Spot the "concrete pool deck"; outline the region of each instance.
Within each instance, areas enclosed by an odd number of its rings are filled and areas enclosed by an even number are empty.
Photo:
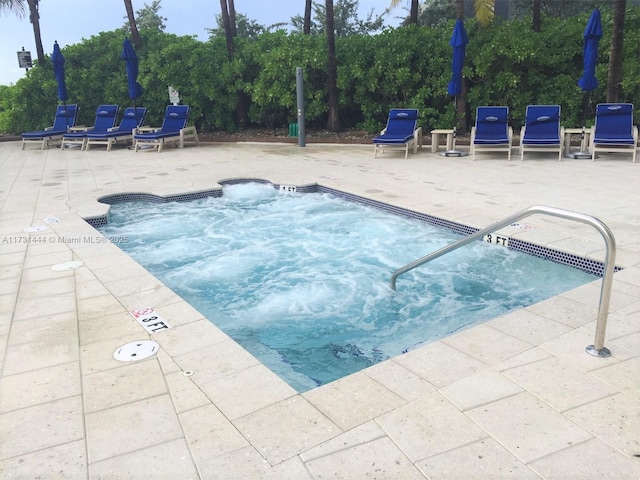
[[[354,145],[214,144],[152,152],[57,149],[20,151],[20,142],[0,142],[0,477],[9,479],[293,479],[558,478],[640,479],[640,163],[634,165],[627,154],[600,155],[598,161],[567,159],[559,163],[552,153],[531,154],[508,163],[504,154],[449,159],[423,149],[405,160],[398,150],[373,158],[373,146]],[[111,193],[142,192],[164,195],[218,188],[220,179],[257,178],[288,185],[318,184],[480,228],[532,205],[546,205],[592,215],[611,227],[618,246],[617,265],[625,269],[615,274],[605,345],[613,352],[611,358],[595,358],[584,352],[594,339],[600,280],[425,346],[304,394],[294,391],[112,243],[107,243],[81,218],[104,214],[108,208],[95,199]],[[593,227],[537,215],[502,233],[552,248],[602,261],[605,243]],[[121,362],[112,358],[115,350],[126,343],[151,339],[161,345],[158,354],[140,362]],[[173,327],[148,335],[128,311],[151,306]],[[55,271],[50,267],[72,261],[84,262],[78,269]],[[49,227],[32,234],[23,229],[35,226]]]

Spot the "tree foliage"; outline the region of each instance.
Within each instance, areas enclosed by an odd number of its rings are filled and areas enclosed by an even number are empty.
[[[150,6],[144,3],[144,7],[135,12],[135,19],[138,30],[144,30],[148,29],[164,31],[166,27],[164,22],[168,19],[158,14],[161,7],[161,0],[153,0]],[[125,16],[126,21],[122,28],[128,36],[131,32],[131,28],[128,20],[128,16]]]
[[[177,36],[157,30],[143,30],[143,46],[139,50],[139,80],[146,91],[137,104],[149,108],[148,125],[160,125],[168,99],[167,87],[171,85],[180,92],[182,103],[192,106],[192,120],[202,132],[217,129],[233,130],[239,127],[234,115],[239,91],[247,96],[249,123],[258,126],[281,127],[296,119],[295,69],[303,67],[305,87],[305,113],[308,127],[324,128],[327,122],[327,57],[325,36],[282,31],[266,32],[253,38],[237,37],[235,57],[228,59],[224,37],[213,37],[204,43],[191,36]],[[478,105],[508,105],[515,130],[522,124],[527,104],[561,104],[563,125],[580,126],[586,113],[588,125],[597,103],[606,101],[606,88],[613,19],[612,9],[602,7],[603,34],[596,72],[600,86],[586,96],[576,84],[583,70],[583,32],[590,12],[567,18],[546,18],[539,33],[531,31],[531,17],[496,23],[482,29],[473,18],[465,22],[469,39],[464,76],[468,84],[468,116],[471,120]],[[454,23],[450,20],[446,25],[430,28],[417,27],[389,28],[376,35],[352,35],[336,38],[338,105],[343,128],[363,128],[372,133],[383,128],[389,108],[411,107],[420,109],[421,124],[425,129],[449,127],[454,124],[453,98],[446,93],[451,74],[451,48],[449,44]],[[120,29],[96,35],[63,49],[70,103],[80,104],[80,123],[91,124],[98,104],[109,103],[130,106],[125,67],[120,55],[124,33]],[[13,86],[0,88],[0,131],[18,133],[50,125],[57,100],[55,81],[48,57],[43,66],[37,65]],[[622,52],[623,63],[619,101],[640,104],[640,8],[629,7],[625,17],[625,39]],[[636,123],[640,123],[640,110],[636,108]]]
[[[360,35],[371,34],[382,30],[384,23],[384,19],[383,15],[375,15],[373,9],[368,13],[365,20],[359,19],[358,12],[359,0],[337,0],[334,5],[334,25],[336,37],[343,37],[351,35]],[[313,13],[313,17],[310,24],[310,34],[325,34],[326,16],[326,9],[325,5],[319,2],[313,2],[312,7]],[[304,17],[297,15],[291,18],[291,23],[295,31],[299,32],[303,32],[304,26]]]

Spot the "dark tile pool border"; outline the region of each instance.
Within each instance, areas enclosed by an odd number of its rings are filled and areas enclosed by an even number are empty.
[[[391,205],[386,203],[364,197],[317,184],[311,184],[302,186],[296,186],[296,191],[300,193],[328,193],[352,202],[378,209],[398,215],[415,219],[437,227],[444,228],[465,236],[474,233],[480,229],[430,215]],[[509,238],[509,243],[507,248],[575,268],[600,277],[604,275],[604,263],[599,261],[582,257],[543,246],[538,245],[515,238]],[[184,202],[210,197],[222,197],[222,187],[194,192],[164,196],[146,193],[135,192],[112,194],[98,198],[99,202],[110,205],[127,202],[140,201],[155,203]],[[279,189],[280,185],[264,179],[246,178],[224,179],[218,182],[221,186],[245,183],[258,183],[271,184],[274,188]],[[87,223],[94,227],[100,227],[108,224],[108,213],[104,215],[84,218]],[[616,266],[614,271],[618,271],[622,268]]]

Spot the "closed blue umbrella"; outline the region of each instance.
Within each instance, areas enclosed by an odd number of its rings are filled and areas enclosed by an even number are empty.
[[[586,121],[587,111],[590,103],[590,93],[588,97],[586,93],[595,90],[598,86],[598,81],[595,74],[598,52],[599,41],[602,36],[601,15],[600,11],[597,7],[593,11],[588,21],[583,34],[584,39],[583,54],[583,61],[584,69],[582,77],[578,80],[577,84],[585,93],[583,101],[583,124],[582,131],[581,152],[567,154],[571,158],[588,158],[592,155],[585,148]]]
[[[595,74],[595,70],[597,61],[599,40],[602,36],[601,15],[600,10],[596,8],[591,14],[583,35],[584,39],[583,59],[584,67],[584,71],[582,76],[577,83],[583,91],[591,91],[597,88],[598,82]]]
[[[448,95],[454,96],[454,117],[457,118],[456,97],[462,93],[462,74],[465,60],[466,46],[469,43],[462,19],[457,19],[455,23],[453,32],[450,43],[453,50],[452,61],[452,76],[451,80],[448,84],[447,91]],[[467,154],[455,149],[446,151],[441,155],[448,156],[462,156]],[[457,127],[454,127],[454,146],[455,140]]]
[[[466,46],[469,43],[462,19],[458,19],[455,24],[450,44],[453,49],[452,66],[452,78],[448,85],[447,91],[449,95],[458,96],[462,91],[462,72],[465,60]]]
[[[138,98],[142,95],[144,91],[141,85],[137,82],[138,72],[138,57],[131,43],[128,38],[125,38],[123,46],[123,50],[121,55],[121,59],[125,60],[126,69],[128,81],[128,89],[130,98],[133,101],[134,111],[136,106],[135,101]],[[136,117],[137,115],[137,109],[136,111]]]
[[[65,79],[65,70],[64,66],[65,60],[61,52],[57,42],[55,40],[51,59],[57,84],[57,94],[60,101],[62,101],[65,106],[65,113],[66,111],[66,101],[68,100],[68,96]],[[68,118],[67,119],[67,126],[70,126]]]

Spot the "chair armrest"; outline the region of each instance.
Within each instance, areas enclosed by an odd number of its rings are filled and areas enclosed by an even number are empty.
[[[415,141],[414,153],[417,153],[417,148],[418,148],[422,149],[423,143],[422,127],[418,127],[414,132],[414,143]]]
[[[93,127],[87,127],[83,125],[81,125],[77,126],[68,127],[69,132],[79,132],[88,131],[93,129]]]
[[[159,131],[162,128],[160,127],[153,127],[147,126],[143,126],[136,129],[136,133],[150,133]]]

